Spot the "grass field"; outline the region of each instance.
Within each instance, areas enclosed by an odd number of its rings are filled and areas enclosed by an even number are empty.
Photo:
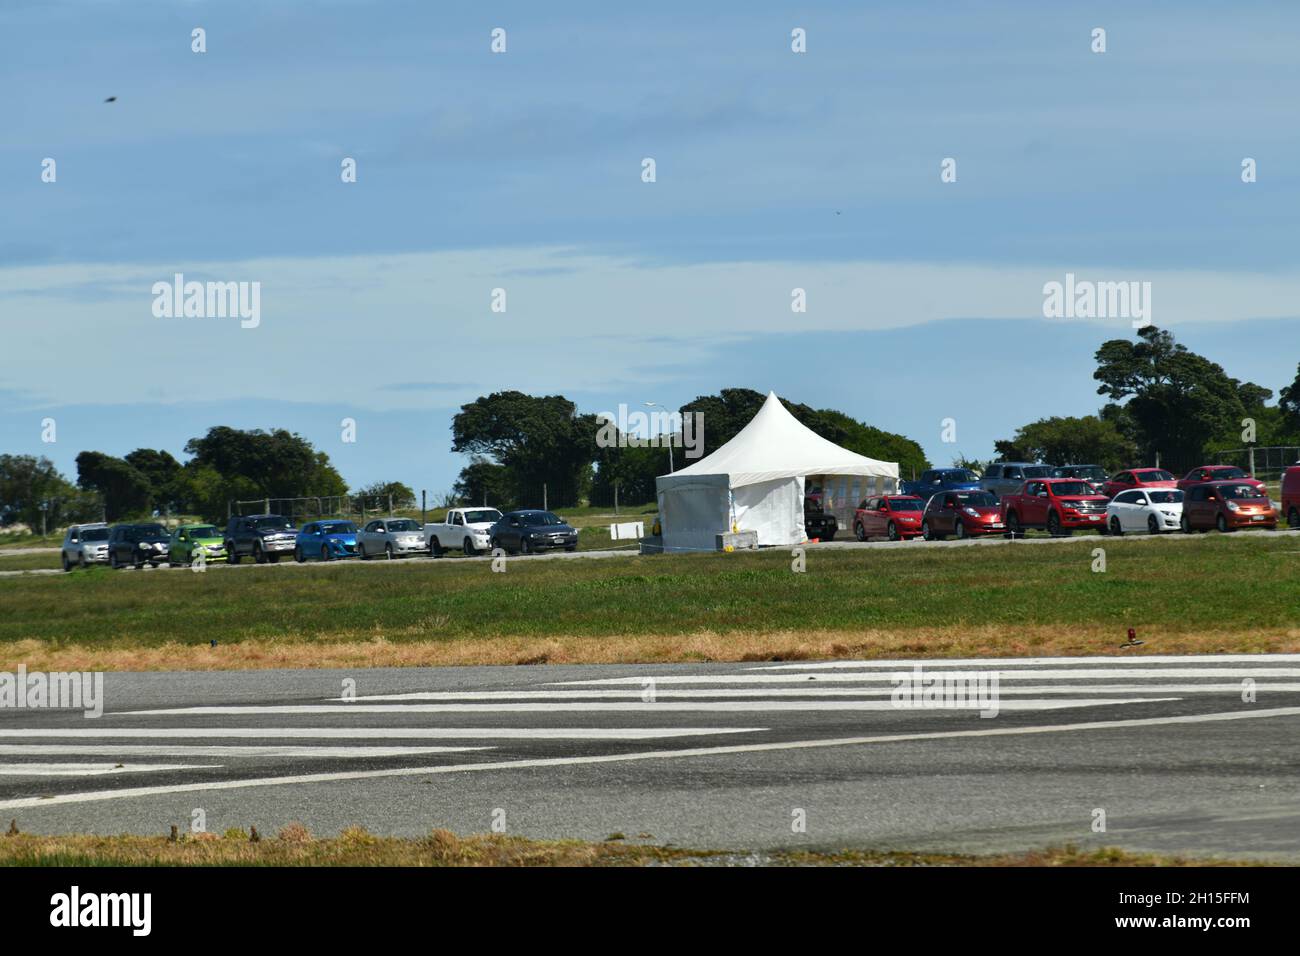
[[[1087,538],[1054,544],[982,547],[808,550],[806,573],[793,573],[789,551],[554,560],[510,559],[504,573],[493,573],[488,562],[441,561],[226,569],[215,565],[206,572],[133,573],[97,568],[70,574],[0,578],[0,665],[121,669],[706,660],[908,655],[935,656],[1112,653],[1132,626],[1146,643],[1138,652],[1300,651],[1300,536],[1213,535],[1152,541]],[[1094,548],[1105,547],[1107,571],[1094,573]]]
[[[178,838],[133,836],[36,836],[19,834],[0,837],[0,866],[477,866],[635,866],[658,865],[695,866],[746,864],[785,866],[852,865],[907,867],[912,866],[1234,866],[1259,864],[1130,853],[1116,849],[1083,850],[1070,846],[1023,853],[976,856],[954,854],[851,850],[827,853],[793,850],[757,854],[746,851],[704,851],[631,843],[621,834],[612,834],[605,842],[545,841],[498,835],[458,836],[446,830],[434,830],[422,839],[379,837],[359,828],[350,828],[333,838],[316,838],[300,825],[291,824],[279,833],[252,840],[252,831],[235,829],[223,834],[178,834]]]

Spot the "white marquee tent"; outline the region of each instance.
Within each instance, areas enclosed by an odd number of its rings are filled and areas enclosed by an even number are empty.
[[[803,516],[804,478],[810,475],[858,476],[898,481],[898,465],[858,455],[821,437],[795,419],[772,391],[758,413],[735,437],[703,459],[655,481],[665,550],[714,550],[719,532],[757,530],[759,545],[790,545],[806,541]]]

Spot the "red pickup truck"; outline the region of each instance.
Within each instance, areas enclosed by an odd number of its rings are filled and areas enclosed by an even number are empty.
[[[1108,499],[1103,495],[1096,494],[1085,481],[1077,479],[1046,479],[1026,480],[1018,493],[1002,496],[999,503],[1007,531],[1015,537],[1028,528],[1044,528],[1054,536],[1068,535],[1075,529],[1096,528],[1105,534]]]

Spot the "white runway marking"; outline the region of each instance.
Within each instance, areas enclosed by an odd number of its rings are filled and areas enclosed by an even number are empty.
[[[697,728],[520,728],[348,727],[236,728],[225,727],[141,728],[70,726],[65,728],[0,729],[0,738],[130,738],[153,739],[185,738],[190,739],[246,738],[261,739],[466,739],[539,740],[637,740],[763,732],[766,728],[743,727]]]
[[[575,757],[545,758],[381,770],[327,773],[130,788],[56,795],[44,798],[22,798],[0,802],[1,811],[182,793],[297,784],[306,784],[470,772],[506,771],[544,767],[588,765],[649,760],[723,756],[733,754],[895,743],[912,741],[1039,734],[1300,716],[1300,707],[1281,708],[1153,718],[1143,718],[1068,724],[811,740]]]
[[[1300,662],[1300,654],[1221,654],[1215,655],[1078,656],[1074,657],[1010,658],[872,660],[830,660],[824,661],[757,665],[752,670],[791,670],[886,667],[893,668],[910,668],[916,665],[927,667],[972,667],[987,668],[1000,665],[1015,666],[1048,666],[1077,664],[1118,665],[1147,665],[1159,663],[1228,663],[1251,662],[1267,665],[1271,662]]]
[[[222,705],[147,711],[129,711],[124,715],[202,715],[319,714],[358,716],[380,714],[610,712],[724,712],[747,713],[811,711],[890,711],[899,710],[891,700],[765,700],[761,701],[710,701],[688,702],[658,701],[651,703],[627,701],[615,702],[586,701],[521,703],[354,704],[288,705]],[[1178,698],[1153,697],[1149,698],[1088,698],[1051,700],[999,699],[999,709],[1029,711],[1169,701]]]
[[[0,756],[45,756],[68,755],[133,756],[208,757],[294,757],[351,758],[419,756],[443,753],[455,753],[495,749],[490,747],[353,747],[337,746],[303,747],[264,745],[220,746],[189,745],[89,744],[24,744],[12,745],[0,744]]]
[[[111,763],[99,764],[77,763],[16,763],[12,764],[0,764],[0,776],[94,776],[125,773],[172,771],[192,769],[213,769],[221,765],[153,764],[115,764]]]
[[[1173,668],[1080,668],[1010,671],[999,668],[963,668],[963,672],[998,672],[1000,681],[1019,680],[1176,678],[1253,678],[1300,677],[1300,668]],[[889,682],[894,673],[911,674],[911,669],[898,666],[890,672],[834,672],[821,674],[791,673],[772,674],[764,673],[640,676],[553,682],[558,686],[632,685],[641,686],[651,680],[657,685],[682,684],[760,684]],[[936,674],[950,672],[952,668],[926,667],[922,671]]]

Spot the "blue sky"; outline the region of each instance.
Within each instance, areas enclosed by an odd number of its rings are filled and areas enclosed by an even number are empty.
[[[1127,320],[1045,321],[1041,286],[1070,272],[1099,281],[1151,281],[1154,320],[1240,377],[1276,389],[1292,381],[1300,354],[1300,283],[1296,255],[1300,11],[1288,4],[867,4],[468,4],[377,2],[9,2],[0,7],[0,129],[0,450],[50,455],[70,476],[80,449],[180,448],[211,424],[292,429],[327,451],[353,485],[390,478],[433,491],[448,489],[463,462],[450,452],[450,419],[460,404],[500,388],[567,395],[589,412],[650,400],[673,406],[726,386],[746,386],[847,413],[921,441],[934,461],[992,454],[992,441],[1041,416],[1095,411],[1092,353],[1103,339],[1132,334]],[[262,322],[153,317],[151,286],[179,271],[189,279],[262,283]],[[956,445],[939,442],[942,418],[958,419]],[[358,183],[339,182],[342,158],[357,159]],[[791,288],[807,289],[808,312],[790,312]],[[489,52],[492,28],[507,30],[507,53]],[[790,52],[792,28],[806,29],[808,53]],[[939,182],[944,157],[957,159],[957,183]],[[190,52],[192,28],[207,30],[207,53]],[[1092,28],[1107,29],[1107,53],[1090,51]],[[1241,183],[1242,158],[1257,160],[1258,182]],[[507,312],[489,310],[491,289],[507,289]],[[357,443],[341,442],[342,418],[357,420]],[[44,417],[58,422],[57,443],[41,443]],[[657,182],[641,182],[642,158],[656,159]],[[57,182],[40,181],[45,157],[57,160]]]

